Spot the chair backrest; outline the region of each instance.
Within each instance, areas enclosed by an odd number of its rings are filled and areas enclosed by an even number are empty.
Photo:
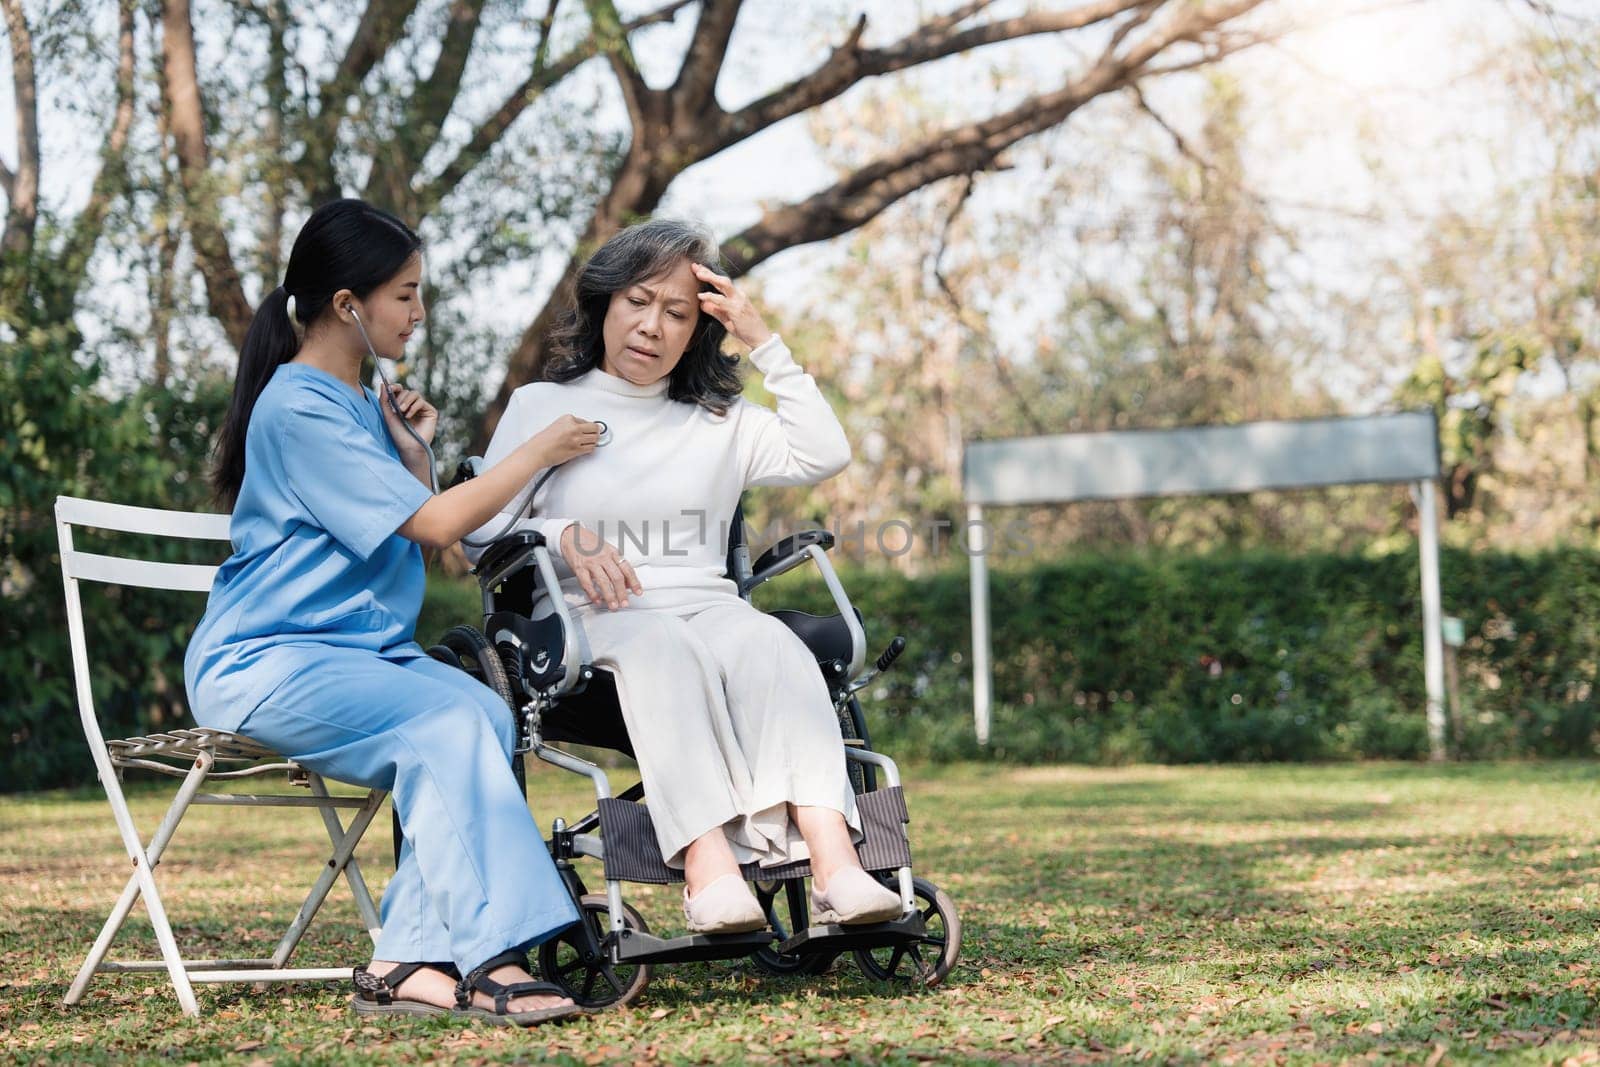
[[[76,694],[85,734],[102,777],[112,771],[94,708],[78,582],[91,581],[132,587],[209,592],[217,567],[212,565],[170,563],[80,551],[74,548],[73,527],[190,540],[229,541],[229,515],[221,514],[169,511],[63,496],[56,499],[55,511]]]

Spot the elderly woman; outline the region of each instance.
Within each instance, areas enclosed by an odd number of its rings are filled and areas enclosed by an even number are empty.
[[[562,593],[583,624],[594,663],[613,672],[663,857],[686,876],[684,911],[693,932],[722,933],[759,929],[766,918],[738,872],[741,862],[769,867],[808,858],[813,872],[813,908],[820,922],[874,922],[899,915],[899,898],[863,871],[853,845],[861,833],[829,694],[811,653],[788,628],[745,603],[724,570],[725,529],[743,490],[751,486],[811,484],[845,468],[851,453],[841,426],[814,382],[741,292],[715,269],[719,250],[704,232],[679,222],[656,219],[624,230],[599,249],[576,277],[575,304],[560,331],[547,379],[515,391],[485,457],[491,469],[552,419],[568,413],[604,423],[611,433],[603,448],[567,463],[536,495],[529,527],[540,530],[565,562]],[[737,358],[720,351],[727,334],[747,347],[776,411],[743,399]],[[504,525],[495,518],[478,535]]]

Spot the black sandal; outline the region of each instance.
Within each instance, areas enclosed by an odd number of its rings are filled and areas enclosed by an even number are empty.
[[[383,976],[375,975],[364,967],[355,967],[352,974],[357,993],[351,998],[351,1008],[359,1015],[374,1015],[442,1016],[450,1014],[452,1009],[398,996],[399,987],[417,972],[426,969],[437,970],[453,978],[458,978],[459,972],[452,962],[418,962],[398,964]]]
[[[509,950],[479,965],[459,980],[456,989],[456,1014],[497,1024],[526,1027],[568,1018],[582,1013],[583,1009],[574,1004],[521,1012],[508,1011],[509,1000],[532,995],[552,995],[566,999],[570,994],[551,982],[528,981],[505,984],[489,978],[488,973],[502,966],[513,965],[528,970],[527,954],[516,950]],[[472,1002],[473,992],[480,992],[494,998],[494,1010],[477,1007]]]

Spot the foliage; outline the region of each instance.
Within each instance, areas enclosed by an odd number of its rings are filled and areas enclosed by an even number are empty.
[[[1426,750],[1417,562],[1413,551],[1373,556],[1269,553],[1087,557],[999,569],[991,582],[996,693],[991,747],[979,750],[972,733],[968,580],[964,571],[944,570],[914,578],[886,570],[846,567],[843,582],[866,622],[873,656],[897,633],[909,638],[906,655],[863,695],[876,742],[894,755],[929,759],[984,758],[1003,762],[1170,763],[1424,757]],[[1460,653],[1461,713],[1451,729],[1450,746],[1461,757],[1592,756],[1600,752],[1600,555],[1564,548],[1530,555],[1446,550],[1442,563],[1445,610],[1463,617],[1468,638]],[[9,692],[38,695],[6,706],[5,729],[34,743],[10,748],[5,772],[12,789],[83,780],[86,764],[74,717],[59,588],[52,573],[25,589],[7,585],[7,618],[30,621],[11,625],[0,675]],[[112,730],[156,727],[181,714],[181,656],[200,605],[192,596],[144,597],[136,617],[105,593],[89,592],[90,647],[118,649],[107,670],[96,671],[97,699]],[[478,621],[482,605],[472,580],[432,575],[416,635],[426,645],[454,624]],[[822,585],[796,574],[757,593],[758,607],[832,611]]]
[[[964,570],[946,570],[915,579],[880,570],[850,570],[843,581],[867,623],[873,655],[897,633],[908,637],[909,650],[870,692],[869,719],[875,738],[889,752],[939,759],[985,756],[1002,761],[1116,763],[1418,758],[1426,754],[1418,566],[1414,550],[1373,556],[1258,552],[1084,558],[1004,566],[990,583],[996,694],[992,742],[986,755],[973,741],[968,578]],[[1461,716],[1453,746],[1464,757],[1600,754],[1600,555],[1575,548],[1526,555],[1446,551],[1441,564],[1445,610],[1463,618],[1468,638],[1460,654]],[[760,604],[828,611],[826,592],[816,583],[792,578],[788,589],[758,594]]]
[[[1389,334],[1401,340],[1397,363],[1411,368],[1397,395],[1403,405],[1430,404],[1439,412],[1446,510],[1460,531],[1488,543],[1515,544],[1600,532],[1594,486],[1600,478],[1600,218],[1595,212],[1600,154],[1592,133],[1600,91],[1600,25],[1575,17],[1564,24],[1529,28],[1513,46],[1489,53],[1479,76],[1504,91],[1517,118],[1503,131],[1479,133],[1477,157],[1491,161],[1494,182],[1485,196],[1449,205],[1402,262],[1381,265],[1405,293],[1405,316]],[[1540,143],[1538,163],[1522,158],[1530,131]],[[1411,169],[1411,155],[1397,166]]]
[[[911,197],[859,231],[838,263],[829,264],[804,312],[785,317],[805,326],[795,352],[833,398],[857,451],[849,471],[820,487],[755,494],[752,516],[824,514],[828,523],[963,522],[962,462],[969,441],[1060,433],[1161,428],[1328,414],[1342,405],[1297,373],[1314,347],[1305,321],[1308,285],[1291,269],[1302,249],[1268,204],[1252,192],[1244,115],[1249,89],[1225,72],[1212,71],[1196,101],[1201,129],[1177,149],[1147,115],[1148,101],[1107,103],[1108,112],[1018,151],[1015,169]],[[1092,503],[1030,515],[1037,542],[1046,552],[1106,544],[1207,548],[1251,544],[1340,549],[1394,532],[1403,520],[1386,493],[1341,491],[1333,496],[1256,495]],[[885,139],[926,123],[927,101],[906,92],[883,91],[868,117],[835,132],[814,121],[816,140],[833,131],[847,152],[853,136]],[[924,539],[893,562],[911,574],[931,566],[934,554]]]
[[[916,868],[950,893],[964,921],[963,958],[945,986],[925,992],[866,981],[848,958],[821,977],[780,979],[725,963],[661,967],[639,1004],[530,1032],[428,1019],[365,1020],[350,1014],[348,983],[197,987],[203,1017],[182,1018],[163,974],[100,976],[72,1009],[59,1002],[128,872],[103,800],[87,794],[0,798],[0,959],[8,985],[0,1006],[0,1058],[21,1063],[559,1063],[1207,1063],[1478,1062],[1497,1055],[1518,1063],[1597,1063],[1599,995],[1594,960],[1598,767],[1591,764],[1425,765],[1084,770],[1075,768],[905,767]],[[194,809],[157,870],[180,945],[199,955],[260,955],[295,914],[302,887],[327,857],[317,816],[274,809]],[[295,958],[301,966],[352,966],[371,946],[341,884]],[[586,780],[534,764],[530,790],[539,819],[576,818],[594,805]],[[682,930],[676,887],[626,886],[626,895],[662,937]],[[383,815],[358,852],[376,890],[388,875]],[[139,904],[113,957],[156,954]],[[172,792],[135,790],[135,819],[152,827]],[[595,861],[577,860],[588,881]]]
[[[5,562],[0,577],[0,684],[7,696],[0,709],[0,778],[10,790],[88,781],[93,776],[77,716],[53,511],[57,495],[74,495],[133,504],[206,510],[207,489],[194,474],[195,440],[207,441],[225,406],[225,382],[203,379],[189,395],[143,388],[113,401],[100,390],[101,367],[74,359],[77,340],[69,326],[28,328],[0,359],[0,437],[8,461],[0,467],[0,544]],[[183,712],[181,663],[187,637],[203,605],[195,595],[83,585],[83,597],[95,701],[107,736],[124,736],[172,725]],[[76,547],[93,551],[106,544],[153,559],[216,561],[217,547],[149,546],[129,538],[110,542],[91,533],[77,537]]]

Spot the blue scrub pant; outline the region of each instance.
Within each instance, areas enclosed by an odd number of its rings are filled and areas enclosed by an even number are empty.
[[[244,718],[237,732],[280,751],[311,770],[338,781],[390,790],[405,838],[397,869],[382,897],[382,930],[374,958],[395,961],[453,961],[464,973],[500,953],[537,944],[577,921],[578,913],[558,875],[509,765],[515,733],[508,709],[495,693],[463,672],[428,658],[391,661],[362,650],[327,648],[318,666],[296,672]]]

